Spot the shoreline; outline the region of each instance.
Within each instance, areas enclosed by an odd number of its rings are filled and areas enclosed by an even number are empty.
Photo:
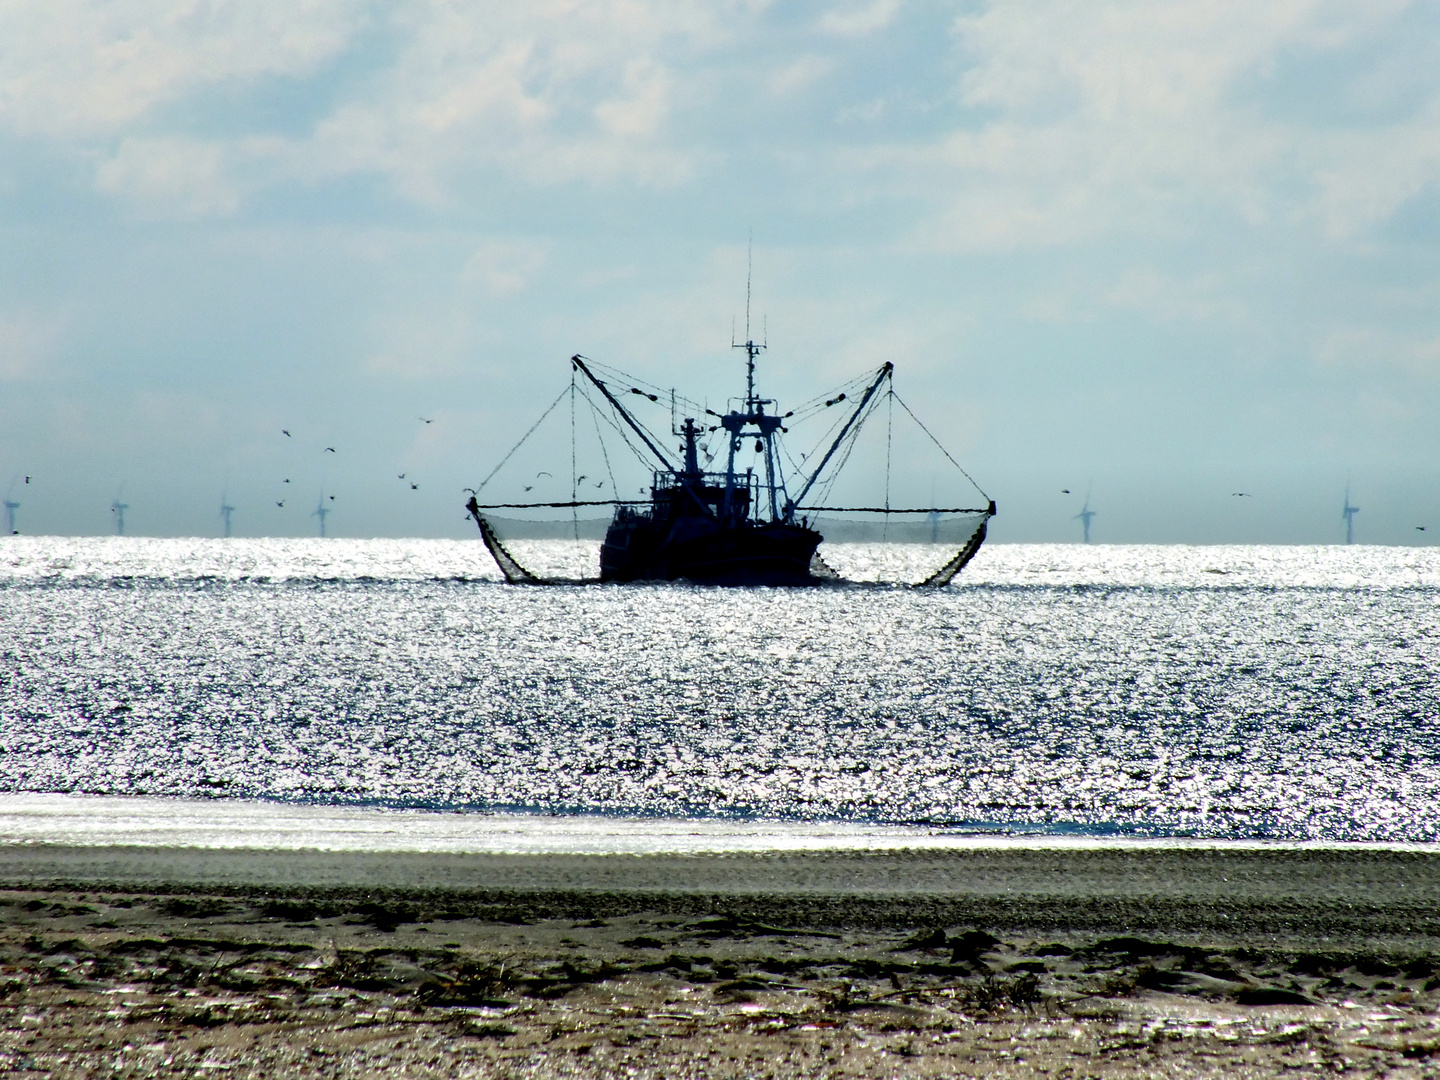
[[[1266,839],[1147,834],[1093,830],[1075,826],[877,824],[852,821],[800,821],[763,818],[686,818],[452,810],[280,802],[257,799],[208,799],[22,792],[0,794],[0,847],[119,848],[490,855],[760,854],[809,851],[821,853],[892,851],[1074,850],[1125,851],[1129,850],[1403,852],[1440,855],[1440,842],[1365,840]]]

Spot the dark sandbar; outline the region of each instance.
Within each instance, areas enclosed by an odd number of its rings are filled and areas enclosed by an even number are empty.
[[[722,909],[798,926],[894,928],[963,923],[1008,930],[1163,931],[1252,935],[1426,939],[1440,937],[1440,852],[1381,848],[1179,847],[1159,844],[1113,848],[960,849],[917,851],[675,855],[495,855],[28,846],[0,847],[0,884],[29,888],[105,888],[178,894],[196,891],[238,896],[378,897],[445,905],[481,915],[501,910],[530,917],[607,917],[639,912],[693,914]]]

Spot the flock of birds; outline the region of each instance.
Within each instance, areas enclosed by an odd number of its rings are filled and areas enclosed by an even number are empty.
[[[397,479],[407,484],[412,491],[418,491],[421,485],[407,472],[397,473]],[[536,475],[532,483],[525,485],[523,490],[528,493],[534,489],[541,477],[553,478],[553,473],[542,469]],[[321,497],[322,507],[325,501],[334,502],[336,498],[335,494],[325,495],[322,489]],[[283,509],[288,500],[288,496],[275,500],[275,507]],[[288,439],[293,439],[295,435],[287,428],[282,428],[279,433]],[[590,479],[586,474],[581,474],[574,479],[577,486]],[[434,418],[419,416],[417,420],[426,425],[434,424]],[[333,446],[324,446],[322,453],[338,453]],[[606,481],[600,480],[592,485],[597,489],[605,487]],[[284,477],[280,483],[289,485],[292,481],[289,477]]]
[[[1089,543],[1090,523],[1098,514],[1089,508],[1090,493],[1087,491],[1082,509],[1073,519],[1083,522],[1085,542]],[[323,482],[319,506],[312,516],[320,515],[322,535],[324,528],[324,515],[331,512],[325,501],[336,502],[335,494],[324,495]],[[4,504],[10,532],[14,533],[14,512],[21,506],[7,494]],[[546,470],[539,470],[530,484],[524,485],[523,490],[528,493],[536,487],[542,477],[554,480],[554,474]],[[111,507],[112,513],[119,515],[119,531],[123,532],[123,512],[130,507],[120,503],[118,495]],[[418,492],[420,485],[407,471],[397,474],[398,480],[409,485],[410,490]],[[222,496],[221,516],[226,520],[226,535],[229,535],[230,513],[233,509]],[[1348,524],[1359,508],[1350,506],[1348,491],[1345,502],[1345,517]],[[1254,498],[1253,494],[1246,491],[1232,491],[1229,496],[1236,498]],[[289,497],[285,496],[275,500],[275,507],[284,509]],[[591,478],[584,473],[575,478],[576,487]],[[294,438],[289,428],[282,428],[279,433],[289,440]],[[321,454],[337,454],[336,447],[324,446]],[[418,416],[417,420],[426,425],[432,424],[435,419]],[[594,483],[594,488],[599,489],[605,487],[606,481],[602,479]],[[1071,488],[1062,488],[1060,494],[1069,496],[1075,493]],[[1415,531],[1426,532],[1428,527],[1422,524],[1414,526]],[[31,485],[32,476],[27,474],[22,478],[25,485]],[[286,477],[281,480],[282,485],[292,484],[291,478]]]
[[[398,479],[409,484],[410,491],[419,491],[420,484],[410,477],[406,471],[397,475]],[[324,505],[325,501],[334,502],[337,497],[333,494],[326,496],[323,491],[322,481],[321,504],[321,510],[328,513],[328,509]],[[280,509],[284,508],[289,497],[287,496],[275,500],[275,506]],[[279,433],[289,440],[294,438],[291,431],[287,428],[282,428]],[[324,446],[322,453],[337,454],[336,448],[332,446]],[[426,425],[432,424],[434,419],[421,416],[417,420]],[[287,485],[293,481],[288,477],[284,477],[280,483]]]
[[[536,485],[540,477],[547,477],[553,479],[553,474],[545,470],[540,470],[536,475],[532,483],[523,487],[524,492],[530,492]],[[576,477],[575,482],[577,487],[590,478],[585,474],[581,474]],[[597,489],[604,487],[606,482],[602,479],[593,485]]]

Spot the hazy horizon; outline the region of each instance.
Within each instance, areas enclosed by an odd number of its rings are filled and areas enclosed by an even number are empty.
[[[991,542],[1078,541],[1087,492],[1095,543],[1344,543],[1347,487],[1357,543],[1433,545],[1440,519],[1440,8],[1406,0],[1367,5],[1190,0],[1176,4],[883,0],[483,4],[362,0],[195,5],[173,0],[12,0],[0,13],[0,484],[22,534],[112,534],[118,500],[130,535],[219,535],[222,496],[233,506],[236,535],[312,536],[323,497],[331,536],[471,537],[462,501],[569,382],[568,356],[578,352],[713,404],[740,390],[748,247],[753,234],[753,323],[769,339],[759,379],[783,407],[893,361],[898,390],[1000,507]],[[956,477],[906,450],[894,463],[908,499],[959,499]],[[570,460],[568,418],[520,456],[536,471]],[[880,481],[874,450],[851,463],[872,491]]]

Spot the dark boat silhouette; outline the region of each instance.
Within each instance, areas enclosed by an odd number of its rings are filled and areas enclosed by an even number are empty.
[[[983,508],[806,507],[804,502],[820,481],[838,471],[883,389],[893,397],[893,365],[885,362],[859,392],[815,400],[815,409],[845,406],[848,413],[814,466],[785,477],[779,440],[794,412],[781,413],[775,400],[756,394],[755,361],[764,346],[746,340],[747,380],[745,397],[725,414],[709,412],[716,424],[706,427],[690,416],[672,432],[683,439],[681,460],[674,462],[648,430],[582,356],[571,357],[572,372],[598,391],[619,422],[634,435],[656,463],[647,501],[573,499],[557,502],[479,504],[477,488],[466,505],[507,582],[531,584],[583,582],[542,578],[525,569],[503,544],[486,510],[614,506],[614,515],[601,545],[599,575],[588,582],[686,581],[721,586],[801,586],[841,580],[816,551],[824,538],[812,524],[814,513],[941,514],[980,514],[978,527],[953,558],[919,585],[944,586],[972,559],[985,539],[987,522],[997,511],[993,499]],[[724,431],[726,462],[724,471],[707,471],[700,466],[700,441],[706,434]],[[736,457],[752,439],[759,464],[740,470]],[[657,401],[657,396],[632,387],[628,392]]]

